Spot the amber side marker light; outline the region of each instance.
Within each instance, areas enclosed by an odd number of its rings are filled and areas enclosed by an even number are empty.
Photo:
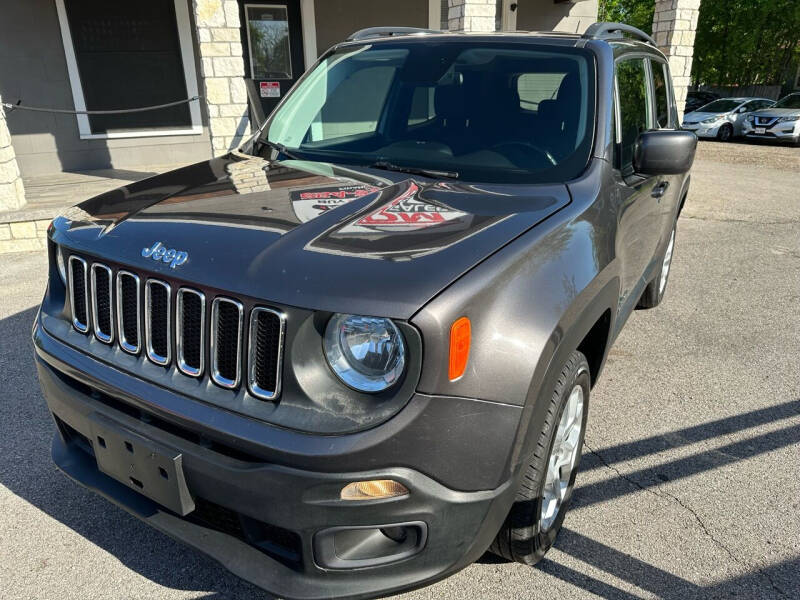
[[[371,500],[388,498],[402,496],[409,494],[409,490],[402,484],[393,480],[369,480],[367,481],[353,482],[346,485],[342,490],[340,496],[342,500]]]
[[[466,317],[461,317],[455,321],[451,327],[450,338],[449,371],[449,378],[452,382],[459,378],[464,374],[468,360],[471,340],[471,321]]]

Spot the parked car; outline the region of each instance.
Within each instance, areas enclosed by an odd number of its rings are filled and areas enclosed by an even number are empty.
[[[87,200],[54,221],[49,231],[49,284],[33,329],[39,380],[57,429],[52,458],[65,474],[157,528],[209,554],[238,575],[282,598],[372,597],[434,582],[470,564],[489,549],[507,559],[533,564],[551,547],[564,519],[577,473],[591,395],[611,346],[634,308],[654,308],[664,297],[674,250],[677,219],[686,198],[697,138],[679,127],[667,60],[648,35],[622,24],[595,24],[583,35],[465,35],[397,28],[365,29],[328,51],[283,100],[258,133],[238,151],[141,181]]]
[[[774,105],[774,100],[759,98],[738,97],[715,100],[693,112],[684,115],[683,128],[694,132],[700,138],[716,138],[722,141],[729,141],[735,137],[743,136],[743,126],[747,119],[748,115],[754,111]]]
[[[685,103],[684,112],[686,113],[694,111],[703,106],[717,99],[721,98],[721,95],[717,93],[708,91],[689,91],[687,95]]]
[[[800,92],[796,92],[786,96],[770,107],[750,114],[744,124],[744,134],[746,138],[786,142],[790,142],[796,145],[800,145]]]

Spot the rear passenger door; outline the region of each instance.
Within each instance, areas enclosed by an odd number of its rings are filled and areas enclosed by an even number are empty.
[[[621,265],[622,288],[620,295],[620,311],[633,309],[644,288],[646,272],[650,265],[659,242],[661,221],[659,197],[662,182],[660,177],[641,177],[634,174],[633,161],[635,147],[639,134],[655,126],[650,69],[647,56],[625,55],[616,62],[616,111],[615,115],[616,131],[614,183],[618,214],[617,256]]]

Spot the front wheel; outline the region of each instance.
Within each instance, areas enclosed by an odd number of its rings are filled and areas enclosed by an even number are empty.
[[[645,309],[657,307],[663,299],[669,276],[674,249],[676,230],[676,225],[672,230],[668,244],[662,259],[661,268],[658,274],[653,280],[649,282],[636,307],[638,309]]]
[[[722,142],[726,142],[730,141],[733,137],[734,132],[731,124],[727,123],[722,125],[718,131],[717,135],[717,139]]]
[[[490,548],[491,552],[509,560],[531,565],[540,561],[553,544],[562,525],[572,493],[584,438],[587,419],[590,388],[589,364],[582,353],[574,350],[566,361],[550,397],[547,414],[534,450],[524,470],[514,504]]]

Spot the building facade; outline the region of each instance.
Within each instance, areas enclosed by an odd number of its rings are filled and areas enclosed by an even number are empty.
[[[60,172],[110,168],[135,170],[147,165],[195,162],[236,147],[251,130],[252,122],[266,115],[321,53],[359,28],[388,25],[471,31],[556,30],[582,33],[597,18],[598,0],[139,0],[127,4],[103,0],[0,0],[0,95],[7,103],[85,111],[129,109],[188,100],[159,110],[108,115],[53,113],[12,110],[0,119],[0,211],[13,209],[25,203],[21,178]],[[673,0],[680,3],[700,0]]]

